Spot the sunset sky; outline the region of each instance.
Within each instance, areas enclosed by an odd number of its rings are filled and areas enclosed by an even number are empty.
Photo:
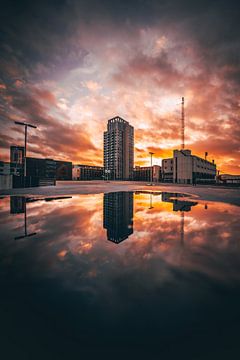
[[[190,148],[196,155],[204,156],[206,150],[210,160],[214,159],[222,172],[240,174],[240,43],[239,6],[237,1],[143,0],[107,0],[11,1],[1,1],[0,28],[0,160],[9,161],[9,145],[23,145],[23,129],[13,124],[15,120],[26,120],[39,127],[29,130],[29,156],[69,160],[78,163],[102,165],[103,149],[103,132],[106,128],[107,120],[118,115],[131,123],[135,129],[135,165],[149,165],[149,150],[154,152],[154,163],[160,165],[162,157],[170,157],[174,148],[179,148],[181,143],[180,114],[181,96],[186,98],[186,148]]]

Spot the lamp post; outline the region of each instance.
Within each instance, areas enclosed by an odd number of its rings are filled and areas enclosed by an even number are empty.
[[[149,152],[151,161],[151,180],[150,184],[152,185],[153,179],[153,174],[152,161],[152,156],[154,153],[153,152]]]
[[[26,178],[27,168],[26,164],[27,152],[27,128],[29,127],[33,128],[37,128],[37,126],[30,124],[25,122],[15,121],[15,124],[20,125],[25,127],[25,133],[24,150],[24,187],[26,187]]]
[[[106,169],[105,172],[107,175],[107,180],[105,181],[109,182],[109,175],[111,171],[112,170]]]

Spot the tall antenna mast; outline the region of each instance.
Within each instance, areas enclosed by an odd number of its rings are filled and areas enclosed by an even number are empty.
[[[182,97],[181,108],[181,135],[182,139],[181,150],[184,150],[185,144],[185,121],[184,104],[184,97]]]

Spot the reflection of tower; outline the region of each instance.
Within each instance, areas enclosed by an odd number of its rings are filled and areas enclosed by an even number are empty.
[[[107,228],[107,236],[108,240],[112,241],[117,244],[126,239],[133,233],[133,193],[129,192],[114,192],[104,194],[104,202],[103,225],[106,230]]]
[[[15,237],[15,240],[23,239],[23,238],[32,236],[36,234],[36,232],[32,233],[28,233],[27,226],[27,206],[26,206],[28,199],[24,197],[16,196],[11,196],[10,201],[10,213],[13,214],[17,214],[24,213],[24,235],[22,235]]]

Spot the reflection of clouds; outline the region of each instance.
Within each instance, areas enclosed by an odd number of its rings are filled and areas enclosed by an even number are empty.
[[[3,229],[3,240],[0,245],[3,255],[2,270],[7,276],[10,271],[8,265],[11,261],[17,269],[21,268],[20,277],[26,276],[36,278],[42,277],[53,278],[59,278],[64,285],[73,289],[81,291],[90,291],[91,295],[101,292],[117,291],[109,288],[117,285],[117,279],[128,278],[130,283],[138,283],[141,278],[140,287],[154,288],[170,281],[176,282],[176,272],[189,276],[206,275],[212,279],[224,281],[239,281],[240,268],[239,255],[239,227],[238,220],[240,208],[225,204],[210,203],[206,211],[201,203],[185,214],[185,239],[183,247],[180,240],[181,212],[172,212],[172,204],[155,200],[154,209],[148,210],[147,193],[135,196],[134,212],[134,232],[129,239],[118,245],[114,244],[106,240],[106,232],[102,227],[102,211],[103,197],[99,195],[83,195],[75,196],[71,199],[53,201],[48,203],[42,201],[27,204],[28,222],[31,231],[38,232],[33,239],[28,239],[17,243],[12,240],[20,225],[22,220],[21,214],[11,215],[4,209],[9,208],[9,198],[2,201],[1,214]]]

